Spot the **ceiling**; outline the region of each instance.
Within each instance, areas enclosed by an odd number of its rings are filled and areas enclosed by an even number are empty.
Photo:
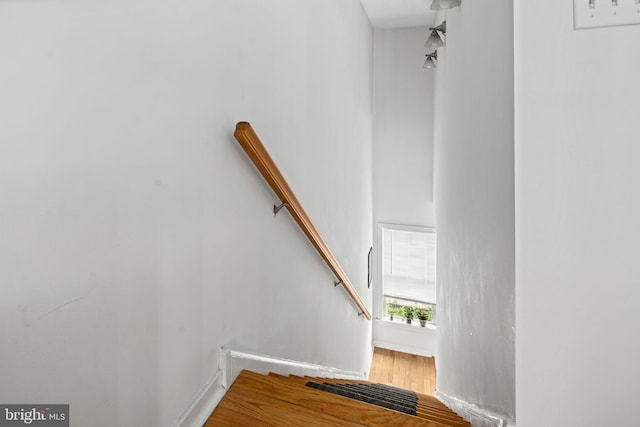
[[[384,29],[423,26],[434,25],[436,13],[430,10],[431,0],[360,0],[373,28],[378,29]]]

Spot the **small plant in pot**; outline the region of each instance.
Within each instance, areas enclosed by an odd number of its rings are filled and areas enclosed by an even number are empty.
[[[414,317],[415,309],[414,307],[404,307],[404,316],[407,324],[411,324]]]
[[[403,313],[402,307],[397,304],[393,303],[387,303],[387,312],[390,317],[390,320],[394,321],[394,316],[402,317]]]
[[[417,309],[415,313],[416,316],[419,320],[421,328],[422,327],[426,327],[426,322],[428,318],[428,316],[427,311],[421,309]]]
[[[427,321],[429,322],[433,322],[434,313],[433,308],[433,306],[429,306],[426,310],[427,317]]]

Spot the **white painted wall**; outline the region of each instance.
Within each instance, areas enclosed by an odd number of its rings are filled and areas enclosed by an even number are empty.
[[[7,403],[70,402],[73,425],[110,426],[171,426],[217,368],[218,348],[229,343],[233,348],[364,372],[370,360],[371,323],[361,318],[342,290],[333,287],[331,274],[285,211],[274,218],[270,208],[276,199],[231,136],[236,121],[250,120],[367,305],[372,301],[367,285],[367,252],[372,243],[372,32],[358,0],[271,0],[106,1],[78,2],[69,0],[31,1],[8,0],[0,3],[0,331],[0,401]]]
[[[374,35],[374,132],[373,165],[373,215],[375,224],[386,223],[433,227],[435,222],[433,199],[433,119],[434,75],[421,67],[424,61],[424,44],[428,35],[426,27],[390,30],[375,30]],[[431,355],[435,352],[435,331],[422,331],[416,335],[413,330],[402,333],[398,333],[398,325],[389,325],[385,322],[374,322],[374,342],[378,345],[399,350],[410,351],[418,354]],[[375,294],[374,317],[383,316],[381,266],[378,233],[376,229],[376,278],[374,282]]]
[[[640,73],[640,26],[573,31],[572,3],[543,0],[535,2],[515,2],[516,176],[517,321],[516,374],[518,427],[630,425],[637,422],[637,399],[640,394],[638,303],[640,299],[640,265],[638,261],[640,203],[638,187],[640,180],[638,136],[640,132],[638,113],[640,94],[637,78]]]
[[[418,320],[414,320],[411,325],[397,322],[391,322],[383,320],[375,320],[374,327],[374,345],[378,347],[406,353],[429,357],[435,356],[436,350],[436,326],[432,325],[427,325],[424,327],[419,326]]]
[[[446,47],[440,50],[437,70],[435,136],[435,185],[436,225],[438,233],[438,327],[436,360],[438,375],[437,391],[507,419],[515,417],[514,193],[513,162],[513,3],[506,0],[491,0],[482,2],[463,2],[461,7],[449,10],[446,15],[447,27]]]
[[[424,44],[428,35],[426,26],[408,29],[376,30],[374,34],[374,92],[375,96],[373,168],[374,190],[374,220],[380,222],[432,227],[435,223],[433,199],[433,124],[434,74],[422,68],[425,52]]]

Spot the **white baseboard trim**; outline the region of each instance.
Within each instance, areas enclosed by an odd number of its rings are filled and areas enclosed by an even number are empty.
[[[210,415],[225,395],[227,391],[221,386],[222,374],[222,370],[218,369],[206,384],[201,391],[193,400],[191,404],[180,417],[176,423],[176,427],[202,427]]]
[[[233,350],[223,347],[220,352],[220,366],[222,370],[222,386],[228,388],[243,369],[265,374],[272,372],[284,375],[292,375],[330,378],[349,379],[356,379],[360,380],[368,378],[366,372],[362,373],[353,371],[348,371],[331,367],[269,356]]]
[[[218,369],[194,399],[189,407],[185,410],[176,423],[174,427],[201,427],[220,402],[239,373],[244,369],[265,374],[271,372],[286,375],[293,374],[303,376],[348,379],[367,379],[366,373],[348,371],[330,367],[251,353],[238,351],[223,347],[219,353]]]
[[[516,427],[515,421],[482,409],[473,404],[468,403],[457,398],[448,395],[439,391],[436,391],[435,396],[437,398],[452,410],[467,421],[471,423],[472,427]]]
[[[374,346],[380,348],[411,354],[427,357],[434,357],[433,352],[428,350],[428,349],[411,346],[382,340],[374,340]]]

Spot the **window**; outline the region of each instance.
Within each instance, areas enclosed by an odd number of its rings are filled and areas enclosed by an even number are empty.
[[[426,228],[390,225],[381,225],[381,240],[382,286],[383,290],[385,319],[410,323],[414,319],[424,327],[425,322],[417,321],[425,320],[431,323],[435,323],[436,289],[436,235],[434,230]]]

